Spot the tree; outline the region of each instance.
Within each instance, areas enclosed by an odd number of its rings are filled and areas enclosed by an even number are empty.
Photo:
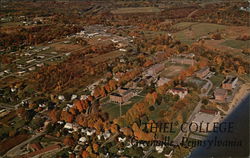
[[[83,158],[88,158],[89,157],[89,153],[87,151],[83,151],[81,155],[82,157]]]
[[[64,120],[65,122],[72,123],[74,118],[74,116],[68,112],[66,111],[62,111],[61,114],[61,120]]]
[[[73,146],[75,142],[74,141],[70,136],[66,136],[63,141],[64,145],[69,146]]]
[[[96,152],[97,153],[99,149],[99,145],[95,143],[94,142],[92,149],[93,147],[94,152]]]
[[[59,121],[60,115],[60,111],[59,111],[55,109],[54,109],[50,111],[49,114],[50,119],[54,122],[55,122]]]
[[[33,130],[37,129],[41,127],[43,127],[44,123],[44,119],[43,119],[39,117],[35,119],[32,119],[31,123],[30,121],[30,126]]]

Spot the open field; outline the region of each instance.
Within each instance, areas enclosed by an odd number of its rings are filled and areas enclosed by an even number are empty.
[[[237,49],[242,49],[249,48],[250,46],[250,41],[246,41],[236,40],[227,40],[221,43],[221,44],[225,46]]]
[[[70,51],[79,49],[84,48],[82,46],[74,44],[69,44],[59,43],[55,43],[50,45],[51,47],[55,47],[53,48],[57,51]]]
[[[104,55],[99,55],[90,59],[90,61],[94,62],[95,63],[105,62],[105,61],[117,58],[118,57],[125,54],[127,52],[123,52],[116,50],[108,53],[102,54]]]
[[[227,28],[227,26],[215,24],[209,23],[201,23],[193,22],[195,23],[189,22],[183,22],[175,25],[173,27],[181,29],[181,31],[174,33],[174,36],[179,40],[184,43],[189,44],[193,43],[194,42],[199,38],[203,36],[209,35],[207,34],[209,33],[215,32],[217,31],[221,31]]]
[[[241,49],[248,48],[249,46],[249,41],[245,41],[231,40],[226,41],[224,40],[206,40],[204,44],[206,47],[212,50],[216,50],[216,49],[222,52],[224,52],[232,55],[236,57],[239,57],[245,59],[249,61],[250,59],[249,55],[243,54]]]
[[[172,78],[176,76],[177,75],[187,67],[183,65],[171,65],[167,67],[166,67],[164,71],[160,74],[161,77]]]
[[[119,117],[120,115],[120,105],[116,103],[110,102],[107,103],[103,105],[102,106],[102,111],[106,112],[108,113],[110,118],[108,119],[113,120],[115,118]],[[129,104],[122,105],[121,107],[122,115],[126,113],[135,103],[140,101],[140,100],[144,98],[140,96],[136,96],[132,98],[131,98],[128,103]]]
[[[215,87],[216,87],[220,86],[223,80],[224,80],[224,76],[220,74],[218,75],[212,76],[210,79],[214,86]]]
[[[112,10],[111,13],[116,14],[124,14],[139,13],[155,13],[160,12],[160,9],[159,9],[155,7],[129,7],[127,8],[119,8],[115,10]]]

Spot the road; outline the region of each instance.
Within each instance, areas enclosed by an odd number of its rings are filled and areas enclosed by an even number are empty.
[[[10,157],[17,156],[20,149],[20,148],[29,143],[35,139],[45,134],[42,132],[41,133],[37,133],[37,134],[33,136],[29,139],[23,142],[16,146],[11,149],[6,153],[5,154],[3,157],[7,157],[5,156]]]
[[[109,138],[109,139],[102,143],[101,147],[102,147],[106,144],[112,141],[114,140],[112,139],[115,139],[119,134],[120,133],[116,133]]]
[[[195,115],[196,114],[200,111],[202,104],[202,100],[200,100],[195,108],[189,117],[186,122],[189,124],[194,119]],[[183,137],[189,133],[185,133],[181,131],[180,131],[176,137],[174,139],[174,143],[175,145],[179,145],[181,142]],[[205,93],[201,94],[200,93],[200,98],[201,98],[208,95],[209,91],[212,89],[213,85],[213,84],[210,80],[206,79],[203,79],[209,83],[209,87],[207,91]],[[185,129],[184,129],[185,131],[187,130]]]
[[[23,102],[31,99],[31,97],[27,97],[29,98],[24,99],[19,103],[13,106],[8,104],[1,103],[0,106],[0,108],[2,108],[10,110],[17,109],[19,105]]]
[[[189,117],[187,121],[185,122],[189,123],[194,119],[196,112],[197,114],[200,110],[202,105],[202,100],[200,100],[190,116]],[[187,133],[182,132],[181,130],[176,137],[175,137],[173,141],[174,143],[172,144],[177,145],[179,145],[181,143],[182,139],[186,134]],[[199,95],[200,99],[201,98],[208,95],[208,94],[212,88],[213,87],[213,83],[208,79],[203,79],[203,80],[208,82],[209,83],[209,87],[205,93]],[[154,146],[151,146],[149,150],[147,151],[143,157],[144,158],[146,158],[153,152]]]

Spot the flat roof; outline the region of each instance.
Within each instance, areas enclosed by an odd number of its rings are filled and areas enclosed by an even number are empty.
[[[208,123],[213,122],[215,115],[202,112],[200,112],[196,114],[194,119],[193,122],[201,122]]]

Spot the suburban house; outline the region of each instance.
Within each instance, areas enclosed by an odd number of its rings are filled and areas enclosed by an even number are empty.
[[[154,65],[148,69],[147,74],[151,76],[155,75],[161,71],[165,68],[165,66],[162,62],[161,64],[158,64]]]
[[[111,93],[110,96],[110,100],[117,103],[122,103],[126,102],[135,95],[133,94],[135,93],[131,92],[133,91],[127,88],[119,88],[117,93]]]
[[[209,110],[200,110],[195,116],[192,122],[196,123],[197,124],[202,126],[200,128],[204,131],[210,130],[209,131],[213,130],[214,124],[215,123],[216,123],[220,122],[221,116],[220,117],[220,112]],[[208,126],[207,128],[207,123],[209,123]]]
[[[225,80],[224,80],[222,84],[222,88],[227,90],[231,90],[235,88],[238,81],[238,77],[234,76],[227,76]]]
[[[174,95],[177,95],[181,98],[179,99],[183,99],[188,93],[188,90],[185,88],[172,88],[174,89],[170,89],[168,92]]]
[[[216,88],[214,92],[214,94],[215,100],[224,102],[226,100],[228,92],[227,94],[227,90],[219,88]]]
[[[202,79],[208,75],[210,71],[209,67],[204,67],[206,68],[203,68],[196,72],[196,76]]]

